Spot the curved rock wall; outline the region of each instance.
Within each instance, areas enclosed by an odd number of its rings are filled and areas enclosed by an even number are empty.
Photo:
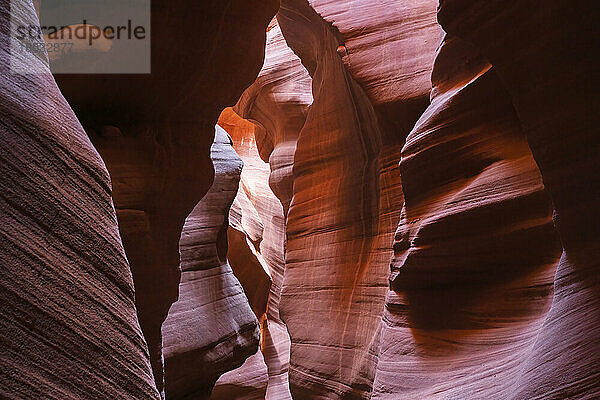
[[[377,331],[381,316],[393,231],[397,223],[402,199],[395,170],[403,134],[401,126],[407,122],[389,124],[382,116],[385,111],[394,109],[416,120],[419,111],[410,110],[418,103],[423,104],[429,85],[418,87],[419,66],[427,71],[426,56],[412,59],[412,70],[392,71],[400,65],[390,64],[385,66],[393,81],[400,85],[402,74],[414,75],[413,92],[404,96],[385,96],[382,81],[376,79],[361,87],[360,80],[367,81],[366,72],[360,79],[351,68],[366,57],[374,58],[386,52],[386,42],[379,35],[387,29],[371,20],[365,23],[373,35],[368,40],[381,43],[368,55],[353,35],[356,18],[377,13],[378,5],[372,4],[364,8],[331,3],[327,5],[297,1],[282,2],[278,18],[287,44],[298,55],[311,77],[314,101],[308,110],[306,120],[299,134],[293,165],[293,195],[287,220],[286,268],[282,293],[281,312],[292,339],[290,379],[292,394],[298,398],[369,398],[376,363]],[[428,12],[412,10],[423,20],[433,19],[434,6]],[[395,32],[390,41],[398,40],[401,34]],[[414,50],[402,48],[408,58]],[[432,22],[433,32],[428,32],[435,40],[435,26]],[[336,17],[327,20],[327,10]],[[387,15],[391,27],[394,15]]]
[[[159,394],[154,385],[148,352],[135,311],[133,283],[119,234],[108,172],[67,102],[61,94],[49,70],[44,67],[46,54],[17,57],[10,53],[8,33],[9,19],[26,26],[38,24],[33,4],[24,3],[20,8],[9,9],[9,2],[1,2],[0,8],[0,156],[0,304],[0,397],[8,399],[81,399],[116,398],[159,399]],[[29,67],[39,73],[15,74],[11,67],[20,70]]]
[[[368,378],[364,376],[366,363],[371,363],[367,351],[378,321],[385,278],[383,271],[368,271],[379,228],[379,156],[381,141],[374,111],[365,93],[346,70],[337,50],[342,43],[339,35],[306,4],[284,4],[277,16],[287,42],[297,53],[311,76],[314,100],[308,111],[305,123],[299,133],[293,164],[293,194],[286,225],[286,265],[280,310],[291,337],[290,379],[292,395],[297,398],[336,398],[342,396],[355,396],[368,386]]]
[[[392,0],[363,1],[312,0],[305,1],[282,1],[282,9],[289,7],[293,9],[302,3],[309,3],[312,9],[338,32],[341,45],[338,51],[347,70],[359,86],[363,89],[377,113],[380,131],[384,138],[384,148],[388,148],[388,142],[395,139],[402,143],[418,117],[428,105],[428,97],[431,86],[430,74],[436,49],[440,41],[441,31],[436,19],[437,0],[396,1]],[[297,52],[299,44],[291,47]]]
[[[439,19],[445,30],[470,42],[493,64],[515,108],[519,121],[552,199],[555,212],[554,217],[564,248],[555,278],[555,292],[552,305],[512,397],[519,399],[540,398],[592,398],[600,396],[600,349],[598,345],[600,305],[598,264],[600,223],[599,209],[600,157],[595,130],[598,121],[595,70],[591,55],[598,46],[596,6],[584,1],[556,1],[549,3],[528,0],[508,5],[499,1],[443,1],[440,8]]]
[[[236,194],[243,164],[231,146],[231,140],[225,131],[217,125],[211,155],[215,170],[215,178],[211,188],[186,219],[180,241],[181,263],[181,282],[179,286],[179,299],[172,306],[163,326],[166,394],[168,399],[208,396],[220,375],[241,365],[246,358],[258,351],[259,337],[258,323],[249,305],[243,289],[227,261],[227,235],[229,210]]]
[[[405,202],[394,245],[390,291],[387,296],[373,398],[421,398],[436,399],[459,398],[503,398],[509,395],[551,302],[553,277],[560,250],[552,222],[552,207],[509,97],[493,68],[473,47],[456,37],[447,36],[439,48],[432,76],[431,104],[411,132],[403,149],[400,169]]]
[[[211,398],[237,399],[289,398],[287,375],[287,369],[289,362],[289,339],[280,321],[276,321],[273,317],[274,294],[279,286],[283,265],[284,224],[282,206],[269,187],[269,165],[260,158],[254,137],[254,125],[238,116],[230,109],[226,109],[220,117],[219,124],[231,132],[234,147],[244,162],[240,187],[230,215],[230,232],[238,233],[229,237],[230,253],[237,263],[232,263],[236,276],[252,277],[253,283],[250,287],[265,287],[260,282],[263,278],[263,267],[270,276],[267,292],[255,291],[252,297],[260,300],[260,309],[254,308],[261,320],[261,352],[250,358],[244,366],[223,376],[217,383]],[[242,234],[248,250],[244,250],[241,256],[233,257],[238,248],[236,237]],[[224,385],[230,388],[228,397],[218,397]],[[286,340],[283,347],[275,345],[273,341]],[[267,52],[265,64],[270,58]],[[250,251],[253,257],[247,256]],[[234,387],[237,393],[231,392]]]
[[[240,115],[256,123],[255,134],[260,155],[271,165],[270,185],[282,202],[286,216],[286,261],[282,298],[287,307],[286,323],[292,337],[291,389],[295,397],[330,396],[368,397],[376,360],[376,332],[381,314],[391,242],[401,204],[397,167],[403,134],[394,131],[408,125],[405,121],[390,123],[381,120],[385,112],[394,109],[412,117],[414,121],[424,106],[429,88],[428,82],[422,88],[412,82],[413,93],[402,96],[384,96],[383,83],[375,79],[364,93],[348,71],[356,50],[358,59],[365,59],[364,48],[354,46],[352,33],[345,32],[348,40],[304,2],[283,2],[278,17],[279,23],[269,30],[265,64],[257,80],[242,96],[235,109]],[[420,59],[412,42],[413,58],[402,72],[394,71],[395,64],[385,66],[398,84],[403,81],[402,74],[417,76],[427,71],[426,58],[433,59],[433,51]],[[431,27],[428,39],[434,38],[429,46],[434,48],[437,27],[432,23],[435,7],[430,5],[412,10],[413,15],[428,12],[416,19]],[[384,46],[371,52],[369,57],[386,54]],[[383,44],[380,36],[368,38],[372,43]],[[389,40],[402,40],[400,32],[395,32]],[[379,26],[374,32],[384,33],[385,27]],[[321,321],[316,326],[305,321]],[[415,112],[415,104],[422,104]]]
[[[191,5],[180,1],[153,3],[153,73],[146,76],[58,76],[58,81],[105,162],[113,182],[116,214],[135,285],[135,294],[118,235],[108,176],[101,161],[49,75],[10,75],[5,49],[0,50],[2,113],[0,151],[2,221],[0,299],[6,305],[0,312],[0,393],[3,397],[86,398],[157,398],[162,388],[162,326],[167,398],[258,399],[593,399],[600,396],[599,193],[596,96],[593,61],[598,38],[593,6],[583,1],[424,0],[394,1],[283,0],[276,19],[270,21],[278,2],[209,1]],[[9,9],[2,4],[0,40],[6,42]],[[214,143],[212,134],[217,115],[243,92],[236,105],[221,114]],[[33,7],[13,17],[34,21]]]
[[[177,300],[179,280],[179,239],[185,219],[212,184],[213,171],[209,152],[218,115],[225,106],[233,104],[258,73],[264,56],[265,28],[278,7],[278,1],[248,1],[236,0],[226,3],[214,0],[191,4],[184,1],[152,1],[152,56],[151,75],[58,75],[57,80],[65,96],[72,105],[106,164],[112,179],[120,231],[131,267],[136,289],[136,305],[141,326],[149,346],[157,387],[162,390],[163,379],[161,326],[172,303]]]
[[[265,227],[264,238],[261,244],[262,253],[270,269],[273,282],[269,298],[266,321],[263,325],[261,346],[269,372],[269,383],[267,389],[267,399],[291,399],[288,376],[290,341],[286,326],[281,322],[279,306],[285,270],[286,219],[292,197],[293,185],[292,167],[299,132],[304,124],[309,106],[313,102],[310,77],[298,58],[287,45],[282,35],[280,25],[274,19],[267,34],[267,45],[264,65],[257,79],[242,95],[235,107],[236,112],[254,124],[252,131],[241,131],[240,136],[247,142],[255,139],[256,150],[263,162],[269,162],[266,177],[257,179],[260,175],[255,173],[251,175],[253,179],[246,186],[250,191],[252,200]],[[252,154],[246,150],[242,141],[236,148],[238,152]],[[255,164],[260,165],[261,161],[257,160]],[[239,125],[240,121],[233,121]]]
[[[306,2],[283,2],[276,24],[268,34],[266,60],[258,79],[242,96],[235,109],[240,115],[256,123],[255,134],[260,155],[271,165],[270,185],[282,202],[286,216],[286,260],[281,304],[287,304],[286,325],[292,336],[292,391],[295,397],[320,396],[368,396],[375,364],[376,331],[383,306],[383,298],[392,237],[401,205],[396,166],[403,134],[393,132],[400,124],[380,123],[375,115],[395,108],[416,118],[421,109],[414,111],[415,104],[424,104],[429,85],[419,88],[413,84],[414,92],[405,96],[387,97],[381,94],[383,82],[373,82],[365,94],[348,71],[354,53],[347,54],[350,45],[337,29],[321,18]],[[405,69],[402,73],[416,75],[420,60],[412,59],[412,70]],[[427,17],[431,22],[435,7],[429,7]],[[376,49],[370,56],[385,53],[386,49]],[[401,40],[397,31],[389,40]],[[316,327],[305,321],[321,321]],[[387,65],[389,74],[393,74],[394,66]],[[353,40],[351,33],[346,32],[349,42]],[[336,339],[337,332],[346,332]]]
[[[309,72],[315,102],[302,113],[295,96],[301,89],[289,82],[300,81],[301,75],[274,73],[279,67],[266,63],[259,79],[241,97],[235,111],[256,124],[255,134],[262,159],[270,161],[273,179],[280,159],[272,156],[278,142],[290,143],[286,159],[286,196],[281,196],[286,218],[286,252],[280,310],[291,337],[290,387],[296,398],[535,398],[594,397],[598,369],[593,367],[597,356],[595,318],[579,314],[597,308],[597,274],[593,273],[597,219],[596,163],[598,153],[589,133],[591,106],[588,57],[591,53],[589,37],[576,39],[574,25],[554,26],[560,14],[578,20],[560,1],[548,8],[530,1],[504,7],[498,2],[444,1],[439,8],[440,22],[450,33],[441,35],[435,20],[435,1],[402,4],[284,0],[278,18],[284,38]],[[384,262],[374,260],[378,246],[369,245],[376,235],[390,235],[393,224],[383,224],[376,212],[383,212],[392,220],[403,209],[394,242],[389,289],[379,329],[377,305],[383,293],[372,293],[370,307],[359,297],[365,286],[382,281]],[[281,47],[279,69],[289,71],[293,57]],[[514,33],[501,34],[511,19],[520,20]],[[575,93],[575,88],[584,96],[571,95],[562,109],[559,92]],[[538,95],[543,95],[549,110],[540,110]],[[563,132],[571,125],[576,132],[570,141]],[[565,251],[561,257],[561,244],[552,220],[553,213]],[[583,18],[582,31],[591,31],[590,20]],[[400,195],[398,172],[401,176],[405,205]],[[417,121],[430,93],[430,105]],[[559,43],[554,53],[549,48],[553,40]],[[283,130],[292,140],[281,140]],[[393,169],[401,154],[399,171]],[[368,277],[361,278],[361,264]],[[349,299],[350,308],[339,307]],[[443,41],[434,54],[439,37]]]

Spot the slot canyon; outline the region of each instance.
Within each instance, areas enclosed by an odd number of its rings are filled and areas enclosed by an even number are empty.
[[[47,45],[40,51],[15,51],[14,26],[36,27],[42,32],[41,0],[0,0],[0,399],[314,400],[525,400],[600,399],[600,137],[592,132],[600,125],[593,53],[598,50],[598,6],[591,1],[493,0],[204,0],[199,2],[138,0],[149,7],[150,73],[62,73],[51,70],[56,57]],[[108,65],[127,42],[116,40],[104,50],[75,50],[64,58],[92,54],[97,65]]]

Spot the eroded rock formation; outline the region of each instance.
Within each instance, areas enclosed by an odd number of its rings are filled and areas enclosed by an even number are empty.
[[[263,325],[261,346],[269,374],[267,398],[276,399],[291,399],[288,376],[290,344],[287,328],[281,320],[279,306],[285,270],[286,220],[293,192],[293,179],[292,168],[298,135],[304,124],[309,106],[313,102],[310,77],[298,58],[287,45],[283,37],[278,23],[274,19],[267,34],[267,45],[264,65],[256,81],[245,91],[234,109],[241,116],[254,123],[253,128],[240,130],[239,135],[234,135],[234,147],[237,136],[241,138],[235,149],[249,160],[262,158],[247,164],[259,166],[268,161],[268,166],[262,174],[253,173],[250,178],[243,179],[265,228],[263,241],[261,245],[263,255],[271,271],[273,282],[269,298],[266,321]],[[222,122],[238,126],[242,123],[234,117]],[[243,145],[252,141],[254,146]]]
[[[135,312],[133,283],[119,235],[116,216],[111,197],[111,185],[106,168],[56,84],[46,64],[45,53],[14,52],[8,36],[9,18],[14,24],[37,25],[37,19],[33,3],[11,8],[8,1],[0,4],[0,173],[0,341],[0,397],[9,399],[126,398],[159,399],[159,394],[154,385],[147,348]],[[14,73],[31,67],[32,74]]]
[[[168,399],[208,396],[214,384],[223,373],[240,366],[246,358],[258,351],[259,337],[258,321],[249,305],[243,289],[227,261],[228,220],[229,210],[237,191],[243,163],[231,146],[230,138],[222,128],[216,125],[215,140],[210,151],[215,171],[215,177],[211,188],[186,219],[180,241],[181,263],[181,282],[179,286],[179,299],[172,306],[163,327],[166,394]]]
[[[560,249],[552,222],[552,208],[508,94],[504,89],[493,67],[468,44],[456,37],[447,36],[440,46],[432,75],[433,88],[430,105],[411,132],[403,149],[400,169],[405,202],[394,245],[390,291],[387,296],[373,398],[425,398],[432,399],[463,398],[507,398],[551,302],[553,277]]]
[[[593,366],[598,355],[596,319],[579,314],[598,309],[598,279],[592,254],[597,254],[597,181],[598,152],[590,131],[591,104],[588,57],[591,52],[591,39],[576,39],[575,23],[554,27],[561,14],[577,20],[560,1],[547,9],[533,1],[502,8],[498,2],[445,1],[439,9],[441,23],[450,33],[438,36],[434,2],[395,5],[285,0],[277,17],[286,43],[299,57],[311,77],[281,73],[267,62],[258,80],[243,95],[235,111],[256,124],[255,136],[262,159],[270,161],[273,179],[279,161],[272,154],[278,143],[289,143],[286,161],[288,195],[283,196],[286,244],[281,313],[292,339],[290,385],[296,398],[567,398],[594,398],[598,368]],[[394,229],[376,219],[382,209],[392,218],[403,209],[395,240],[390,286],[380,327],[376,332],[378,294],[373,291],[371,309],[355,294],[377,281],[378,264],[372,242],[374,226],[384,235]],[[402,157],[399,171],[406,202],[402,207],[398,177],[381,187],[382,175],[376,172],[383,152],[390,167]],[[293,81],[311,80],[315,102],[301,114]],[[385,207],[372,205],[385,189],[396,199]],[[293,56],[280,49],[279,70],[289,70]],[[505,21],[520,18],[516,33],[503,35]],[[570,95],[563,110],[558,92],[575,93],[576,88],[585,98]],[[442,39],[432,72],[428,67],[438,38]],[[570,125],[576,131],[573,138],[564,135]],[[582,29],[591,31],[590,20],[584,19]],[[547,111],[535,102],[543,95]],[[430,93],[430,105],[418,119]],[[379,36],[382,19],[389,23]],[[529,41],[522,39],[520,32],[528,32]],[[339,307],[350,298],[350,308]],[[268,41],[267,54],[276,45]],[[352,147],[356,136],[360,145]]]
[[[271,398],[273,389],[273,368],[266,365],[264,357],[268,357],[270,365],[278,357],[277,353],[270,354],[265,351],[265,340],[272,326],[267,320],[269,314],[267,302],[272,289],[271,278],[273,269],[269,264],[274,262],[281,262],[283,241],[283,236],[277,234],[283,231],[283,221],[279,216],[281,212],[281,206],[268,187],[269,166],[260,159],[254,140],[253,125],[237,116],[229,109],[225,109],[218,122],[232,134],[233,146],[244,162],[239,191],[230,213],[228,241],[232,267],[236,276],[240,276],[242,284],[257,316],[261,322],[261,351],[249,358],[243,366],[222,376],[217,383],[210,399],[258,399]],[[268,287],[264,282],[268,274]]]
[[[102,163],[48,74],[25,76],[2,73],[1,201],[4,209],[0,247],[2,301],[10,305],[0,311],[2,392],[6,397],[95,398],[98,393],[117,398],[157,398],[162,387],[161,323],[179,294],[163,327],[167,398],[258,399],[594,399],[600,396],[599,150],[594,130],[597,120],[593,61],[598,37],[593,7],[582,1],[417,0],[405,1],[282,0],[277,17],[267,26],[277,2],[204,2],[192,6],[178,2],[153,2],[153,56],[151,76],[62,76],[58,79],[111,173],[120,232],[133,275],[136,302],[110,199],[110,184]],[[218,113],[241,95],[235,106],[222,112],[214,143],[212,134]],[[18,18],[34,18],[32,8]],[[179,283],[179,247],[183,272]]]
[[[388,78],[401,86],[402,74],[413,75],[412,92],[393,96],[380,79],[366,73],[362,78],[371,83],[365,91],[350,72],[356,43],[357,61],[365,56],[350,27],[357,16],[346,19],[348,31],[342,32],[325,20],[305,1],[283,1],[274,35],[281,29],[286,42],[273,40],[267,44],[267,61],[271,47],[280,66],[266,63],[256,83],[244,93],[235,109],[240,115],[257,123],[256,138],[261,157],[271,165],[271,186],[283,204],[286,217],[286,241],[285,266],[280,309],[291,337],[291,358],[290,383],[294,397],[368,397],[376,360],[372,350],[382,310],[392,238],[401,205],[396,166],[403,133],[396,134],[392,131],[407,123],[379,122],[377,115],[395,109],[416,119],[425,102],[429,86],[417,87],[434,54],[411,58],[411,70],[393,71],[399,65],[387,65]],[[427,33],[435,39],[437,29],[433,21],[435,7],[425,5],[403,13],[417,15]],[[373,41],[382,44],[367,58],[384,54],[386,43],[379,38]],[[389,40],[401,40],[401,34],[396,32]],[[312,95],[298,96],[311,90]],[[435,40],[429,46],[434,49]],[[420,48],[413,43],[412,49]]]
[[[277,1],[249,1],[236,0],[232,2],[208,1],[192,4],[182,1],[152,1],[152,56],[151,75],[58,75],[57,81],[105,162],[113,180],[114,196],[122,239],[130,263],[136,289],[136,303],[139,320],[150,349],[154,374],[159,390],[163,387],[161,326],[172,303],[177,300],[179,280],[179,237],[186,218],[211,185],[213,173],[209,152],[213,139],[214,126],[221,109],[234,103],[241,93],[253,80],[260,69],[264,55],[265,27],[276,11]]]
[[[600,396],[600,348],[598,344],[600,305],[598,262],[600,223],[599,193],[600,173],[600,154],[595,130],[598,120],[596,109],[598,103],[597,86],[591,55],[598,46],[597,21],[597,7],[585,1],[556,1],[549,4],[528,0],[508,5],[498,1],[445,1],[440,4],[439,19],[445,30],[470,42],[491,62],[509,95],[551,198],[554,206],[554,219],[561,238],[563,251],[555,278],[553,301],[514,391],[514,399],[543,398],[593,398]],[[505,29],[510,22],[512,29]]]

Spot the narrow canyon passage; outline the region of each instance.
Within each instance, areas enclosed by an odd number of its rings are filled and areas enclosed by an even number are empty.
[[[15,27],[44,25],[41,1],[14,0],[0,3],[0,261],[0,398],[12,399],[310,400],[315,399],[463,400],[600,399],[600,250],[598,246],[600,167],[594,73],[597,27],[590,2],[524,0],[513,3],[477,0],[352,1],[326,0],[147,2],[151,20],[151,73],[55,73],[52,53],[15,51]],[[100,66],[119,46],[94,53]]]

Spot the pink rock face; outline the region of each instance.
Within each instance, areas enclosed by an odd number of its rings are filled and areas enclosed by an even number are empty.
[[[163,327],[166,393],[168,399],[208,396],[220,375],[241,365],[246,358],[258,351],[259,329],[257,320],[249,305],[243,289],[227,261],[227,238],[229,209],[236,195],[243,164],[231,146],[230,139],[225,131],[217,125],[211,156],[215,170],[215,178],[210,190],[196,206],[186,220],[180,240],[181,264],[182,275],[179,287],[179,300],[173,304]]]
[[[277,0],[257,1],[236,0],[227,3],[212,1],[191,4],[185,1],[152,1],[152,56],[151,75],[57,75],[58,84],[80,119],[106,164],[114,184],[114,199],[124,246],[131,265],[136,291],[136,305],[141,326],[150,349],[153,370],[157,386],[162,391],[163,379],[161,326],[172,303],[177,300],[180,275],[179,266],[179,239],[185,219],[211,186],[213,173],[209,150],[213,140],[214,127],[221,109],[235,102],[241,93],[253,80],[260,69],[264,54],[265,29],[277,8]]]
[[[274,226],[269,219],[263,223],[261,216],[255,205],[268,208],[265,215],[274,218],[280,211],[277,207],[279,203],[268,187],[268,165],[259,158],[253,138],[252,130],[248,136],[233,136],[233,146],[244,162],[239,189],[229,215],[228,239],[230,264],[243,287],[257,318],[261,319],[267,311],[267,305],[272,283],[270,269],[264,256],[269,256],[273,250],[269,247],[276,245],[270,241],[282,239],[279,235],[272,236]]]
[[[287,29],[310,40],[312,47],[300,56],[312,77],[314,101],[309,109],[305,123],[299,134],[293,165],[293,194],[287,218],[286,267],[279,312],[287,326],[292,341],[290,374],[292,395],[301,398],[351,396],[361,392],[368,383],[365,373],[365,364],[371,362],[367,354],[368,346],[377,326],[385,275],[369,269],[379,231],[379,155],[381,144],[374,111],[363,90],[352,80],[336,51],[339,43],[333,32],[309,9],[308,16],[316,26],[315,31],[295,29],[293,23],[303,23],[305,19],[288,19],[282,11],[278,17],[285,35]]]
[[[220,377],[211,393],[210,400],[254,400],[265,399],[266,395],[268,376],[267,368],[261,351],[260,351],[248,358],[241,367],[226,373]]]
[[[103,127],[99,135],[88,129],[90,137],[106,163],[113,182],[115,204],[119,221],[119,229],[131,268],[136,290],[136,307],[144,335],[149,344],[157,386],[162,390],[162,347],[161,326],[173,302],[177,300],[180,276],[178,243],[180,234],[185,218],[212,183],[213,167],[206,150],[206,137],[194,138],[192,126],[184,135],[166,127],[160,136],[134,134],[114,128],[120,135],[105,136],[107,128]],[[185,144],[184,136],[190,140]]]
[[[368,397],[375,365],[376,332],[381,314],[393,232],[396,226],[402,198],[396,169],[401,142],[389,131],[381,133],[380,126],[390,129],[391,124],[378,124],[371,101],[347,70],[347,55],[342,52],[344,39],[303,2],[285,2],[278,16],[282,28],[275,24],[268,34],[265,64],[257,80],[242,96],[235,108],[237,112],[257,125],[255,134],[260,154],[271,166],[270,185],[283,204],[286,217],[286,248],[281,310],[292,338],[291,387],[295,397]],[[419,112],[409,111],[417,103],[424,103],[430,85],[426,84],[417,94],[407,95],[405,100],[389,99],[387,105],[401,107],[416,120]],[[371,94],[378,92],[375,83]]]
[[[594,55],[598,44],[595,9],[582,1],[418,0],[283,0],[274,20],[278,1],[174,2],[152,1],[152,74],[145,76],[57,76],[57,81],[88,132],[89,140],[49,74],[21,76],[9,73],[5,48],[0,51],[0,261],[0,347],[0,398],[141,398],[236,400],[345,399],[590,400],[600,398],[599,149]],[[6,42],[8,16],[34,21],[34,10],[12,16],[4,4],[0,8],[0,42]],[[42,62],[32,56],[20,64]]]
[[[300,398],[369,398],[376,361],[375,354],[377,332],[383,306],[392,237],[397,221],[402,199],[394,169],[399,157],[399,135],[391,133],[391,124],[379,123],[371,94],[375,97],[377,84],[364,90],[358,83],[347,64],[352,64],[352,52],[349,60],[343,49],[345,37],[320,16],[307,3],[290,1],[283,4],[277,17],[287,44],[298,55],[310,76],[314,101],[307,110],[305,120],[299,132],[292,167],[292,197],[286,224],[286,265],[280,310],[291,337],[290,387],[294,396]],[[423,102],[429,85],[404,102],[394,98],[395,107],[405,106],[406,113],[417,102]],[[413,111],[415,121],[418,114]]]
[[[403,149],[400,169],[405,202],[394,245],[390,291],[387,296],[380,340],[379,359],[372,398],[392,399],[403,398],[445,399],[450,398],[504,398],[510,395],[551,302],[553,277],[561,249],[553,227],[551,205],[509,97],[491,65],[470,45],[455,37],[447,36],[439,48],[432,76],[433,87],[430,105],[411,132]]]
[[[380,2],[296,1],[283,1],[278,19],[284,38],[311,76],[292,73],[292,59],[281,42],[277,64],[265,64],[258,80],[242,96],[235,111],[256,124],[255,134],[261,158],[270,162],[272,175],[285,169],[285,186],[271,186],[284,205],[286,246],[280,311],[291,337],[290,387],[296,398],[520,398],[594,396],[597,331],[594,317],[584,317],[574,310],[597,309],[597,274],[592,274],[590,254],[598,252],[590,240],[596,225],[597,194],[591,193],[583,175],[596,183],[597,175],[585,171],[598,159],[590,134],[581,125],[591,101],[572,101],[569,110],[558,110],[554,88],[572,91],[553,77],[553,68],[539,61],[551,59],[559,71],[569,64],[526,44],[540,42],[500,34],[500,23],[524,11],[532,25],[520,29],[550,29],[551,16],[566,10],[553,4],[547,16],[527,3],[503,8],[495,2],[475,7],[476,1],[446,1],[440,7],[440,20],[450,31],[435,55],[439,28],[435,23],[435,2],[416,2],[408,6]],[[566,144],[570,155],[558,154],[558,142],[547,144],[537,123],[559,122],[549,131],[562,138],[559,128],[571,121],[581,140]],[[403,209],[393,248],[391,283],[379,329],[378,306],[381,302],[389,237],[399,209]],[[405,206],[394,169],[404,135],[416,122],[401,152],[400,170]],[[315,102],[302,109],[298,97],[309,79]],[[557,339],[584,325],[586,334],[571,332],[568,342],[578,353],[572,356]],[[534,107],[537,94],[545,94],[552,117]],[[560,234],[566,249],[559,264],[561,246],[552,221],[553,197]],[[586,71],[584,53],[576,47],[575,71]],[[525,61],[542,78],[529,76],[511,57]],[[563,44],[556,32],[571,37],[572,31],[568,25],[546,35]],[[584,350],[591,358],[574,365],[572,360]],[[564,68],[563,78],[577,88],[585,79],[574,83]],[[566,158],[568,171],[557,170],[560,157]],[[276,155],[278,145],[287,152],[284,163]],[[431,104],[417,122],[429,92]],[[572,378],[563,379],[568,366],[575,365]],[[550,373],[552,358],[563,371]],[[268,41],[267,56],[277,45]],[[581,153],[582,159],[576,162],[571,155]],[[555,150],[553,163],[545,157]],[[541,386],[527,383],[531,377]]]
[[[552,199],[555,211],[555,220],[564,249],[555,278],[555,293],[552,304],[514,393],[515,399],[546,398],[595,398],[600,396],[600,345],[600,305],[598,264],[600,223],[599,208],[600,158],[595,127],[598,123],[596,82],[592,81],[596,70],[590,56],[598,46],[596,19],[590,3],[558,1],[543,5],[534,1],[524,1],[508,5],[498,1],[443,1],[438,18],[445,30],[471,42],[494,66],[516,110],[519,121]]]
[[[0,8],[0,113],[0,272],[0,397],[26,399],[159,399],[159,394],[154,385],[147,347],[139,326],[135,310],[132,278],[119,236],[115,211],[111,198],[111,186],[107,170],[71,109],[59,91],[50,72],[22,75],[14,73],[9,65],[42,71],[44,61],[33,54],[20,58],[9,56],[8,20],[25,25],[38,24],[33,4],[9,11],[9,2],[1,2]]]
[[[340,45],[338,52],[347,70],[364,91],[378,114],[379,123],[384,135],[400,136],[404,139],[427,104],[427,100],[431,86],[430,74],[436,49],[440,40],[441,31],[436,19],[437,0],[398,1],[392,0],[364,1],[308,0],[310,6],[339,33]],[[308,1],[295,0],[289,1],[283,0],[282,4],[284,9],[289,4],[300,4]]]
[[[264,237],[261,243],[262,254],[269,267],[273,281],[269,298],[266,321],[263,325],[261,347],[269,372],[267,399],[291,399],[288,377],[290,342],[288,332],[280,317],[279,306],[285,271],[286,216],[291,202],[293,178],[292,168],[297,138],[306,118],[308,108],[312,102],[311,83],[310,77],[298,58],[286,44],[277,21],[273,20],[267,35],[267,42],[264,65],[256,81],[245,91],[235,107],[238,114],[254,123],[252,130],[242,130],[238,136],[234,135],[234,145],[248,165],[256,165],[256,169],[244,171],[242,180],[244,187],[249,189],[250,197],[264,226]],[[235,124],[240,125],[239,121],[233,120]],[[242,138],[236,142],[236,137]]]
[[[291,399],[288,379],[289,357],[289,337],[285,327],[279,317],[278,304],[284,270],[284,255],[285,227],[282,204],[269,188],[270,170],[269,165],[260,158],[254,136],[255,125],[237,116],[232,110],[228,109],[221,116],[219,123],[232,132],[233,146],[244,161],[244,166],[240,188],[230,215],[230,229],[240,230],[244,232],[247,242],[252,243],[258,259],[267,269],[272,279],[269,289],[266,313],[262,318],[261,333],[261,354],[255,356],[239,369],[232,372],[218,381],[212,395],[212,399],[223,398],[217,396],[223,393],[222,386],[230,388],[245,388],[258,377],[263,368],[267,374],[262,382],[262,395],[258,397],[258,392],[249,387],[244,393],[256,393],[256,399]],[[265,67],[273,61],[273,50],[268,46],[265,63]],[[268,43],[272,43],[276,28],[268,32]],[[266,74],[264,68],[256,82],[266,78]],[[255,83],[246,93],[259,89],[259,85]],[[261,93],[268,97],[270,93],[266,90]],[[231,257],[236,249],[230,246]],[[254,272],[252,276],[257,277],[262,274]]]

